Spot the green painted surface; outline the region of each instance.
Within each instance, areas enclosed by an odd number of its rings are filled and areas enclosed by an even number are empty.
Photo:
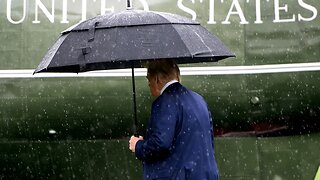
[[[132,123],[132,107],[131,78],[108,78],[61,78],[29,79],[0,79],[2,92],[0,96],[0,124],[1,122],[0,133],[3,139],[35,139],[46,140],[50,129],[56,130],[58,134],[57,139],[93,139],[126,137],[130,135]],[[212,76],[182,76],[182,83],[205,97],[213,114],[215,126],[217,130],[221,128],[234,131],[252,131],[255,125],[262,123],[268,123],[293,128],[306,127],[298,129],[303,133],[308,133],[318,129],[320,108],[320,94],[315,90],[320,88],[318,72],[301,72],[299,73],[285,73],[275,74]],[[153,99],[150,95],[145,77],[137,77],[136,81],[137,91],[137,106],[140,131],[143,132],[149,117],[150,109]],[[255,104],[250,101],[254,97],[259,97],[259,103]]]
[[[128,139],[120,139],[118,140],[93,140],[79,141],[75,140],[69,141],[28,141],[6,142],[1,142],[0,158],[4,160],[0,164],[0,178],[5,179],[35,178],[38,179],[141,179],[141,164],[128,149]],[[310,135],[264,138],[247,137],[215,138],[216,159],[219,167],[221,179],[311,179],[315,177],[320,161],[318,157],[318,148],[320,145],[319,134],[314,134]]]
[[[274,1],[260,1],[260,6],[257,10],[255,1],[229,0],[222,1],[213,0],[192,2],[180,0],[174,1],[160,1],[151,0],[147,1],[150,10],[171,12],[191,18],[194,17],[180,6],[190,9],[194,12],[196,20],[209,30],[218,36],[237,56],[236,60],[222,61],[216,65],[242,65],[315,62],[319,62],[319,31],[320,21],[318,21],[320,8],[319,1],[315,0],[301,1],[290,1],[286,0]],[[1,46],[0,69],[34,69],[38,64],[45,53],[58,37],[60,32],[81,20],[83,15],[89,18],[101,14],[101,0],[94,1],[90,0],[86,1],[87,5],[82,7],[82,1],[66,0],[67,6],[63,6],[63,1],[42,0],[37,2],[42,2],[47,11],[51,14],[52,7],[54,10],[54,21],[51,23],[48,17],[35,3],[37,1],[27,1],[25,10],[23,7],[23,1],[6,0],[1,2],[0,11],[0,42],[6,42],[6,46]],[[107,2],[105,7],[120,11],[125,9],[125,1],[120,1],[112,0]],[[143,9],[142,5],[139,1],[134,3],[136,9]],[[22,19],[21,23],[13,24],[8,20],[8,15],[16,22]],[[275,22],[277,12],[281,21],[289,21],[287,22]],[[60,23],[63,19],[63,13],[65,13],[65,19],[70,23]],[[243,14],[247,24],[245,24],[238,14]],[[261,15],[261,22],[256,22],[259,11]],[[215,9],[210,8],[210,3],[214,3]],[[41,23],[34,23],[37,16]],[[224,20],[229,20],[230,24],[223,24]],[[13,2],[10,8],[7,7],[9,1]],[[233,12],[227,19],[230,8]],[[307,20],[299,19],[300,16],[309,19]],[[237,9],[235,4],[239,4],[239,9]],[[24,10],[26,11],[26,16],[23,15]],[[275,10],[276,5],[280,10]],[[38,9],[38,13],[35,13],[35,9]],[[211,21],[214,15],[214,23]],[[50,3],[54,1],[54,6]],[[279,5],[274,3],[279,1]],[[287,12],[283,9],[287,7]],[[180,2],[181,6],[176,5]]]
[[[141,179],[141,164],[128,149],[128,138],[131,134],[132,122],[132,110],[131,79],[127,77],[105,78],[0,78],[0,179]],[[251,136],[256,127],[266,126],[287,127],[286,135],[299,134],[303,135],[273,137],[218,137],[215,142],[216,156],[222,179],[311,179],[319,177],[319,147],[320,98],[319,71],[305,72],[199,76],[182,76],[182,83],[205,97],[214,117],[215,128],[218,133],[238,132],[242,135]],[[150,10],[165,11],[182,15],[192,18],[191,14],[178,7],[179,2],[196,13],[196,20],[216,35],[236,54],[237,58],[209,64],[198,64],[193,66],[233,66],[319,62],[320,32],[320,23],[319,19],[320,5],[318,0],[307,0],[299,1],[279,0],[279,8],[287,7],[288,11],[279,10],[281,20],[294,18],[293,22],[275,22],[275,1],[260,1],[261,23],[255,23],[257,16],[256,1],[229,0],[219,1],[215,0],[201,1],[165,1],[147,0]],[[12,1],[11,18],[16,22],[23,18],[23,1],[5,0],[0,2],[0,70],[17,69],[34,69],[38,64],[45,53],[58,37],[60,32],[80,20],[83,14],[82,1],[54,1],[54,23],[50,21],[39,7],[39,14],[35,13],[35,2],[43,3],[50,14],[52,0],[26,0],[26,15],[21,23],[13,24],[9,22],[7,4]],[[136,80],[139,127],[139,131],[143,134],[147,122],[152,101],[145,78],[139,76]],[[92,1],[88,0],[85,9],[87,18],[100,14],[102,0]],[[240,11],[233,6],[232,11],[244,14],[248,24],[242,24],[239,15],[230,15],[230,24],[223,24],[233,3],[239,3]],[[125,1],[105,1],[107,8],[114,7],[115,11],[124,10]],[[61,23],[63,16],[63,2],[67,2],[67,19],[69,23]],[[209,23],[212,2],[214,2],[214,18],[215,24]],[[315,14],[314,9],[318,14],[312,21],[299,20],[298,17],[310,18]],[[135,7],[140,10],[143,6],[140,1],[134,1]],[[33,23],[37,14],[39,18],[40,24]],[[50,134],[49,130],[55,130],[57,135]],[[254,102],[257,97],[260,102]]]

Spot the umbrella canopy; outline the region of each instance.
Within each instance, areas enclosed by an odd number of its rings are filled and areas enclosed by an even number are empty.
[[[174,59],[178,63],[190,63],[216,61],[229,57],[233,57],[235,55],[229,51],[220,40],[209,32],[197,22],[181,16],[169,13],[151,11],[133,10],[125,10],[125,11],[98,16],[88,20],[81,22],[61,33],[60,37],[52,47],[48,51],[35,71],[35,73],[42,72],[82,72],[95,70],[118,69],[123,68],[142,67],[145,61],[160,59]]]
[[[234,57],[234,54],[229,51],[219,39],[210,33],[197,22],[181,16],[173,14],[161,12],[134,10],[125,10],[125,11],[98,16],[75,25],[62,32],[60,37],[50,49],[44,57],[34,73],[45,72],[82,72],[96,70],[118,69],[125,68],[132,68],[133,111],[134,115],[133,133],[136,135],[137,117],[134,75],[134,68],[143,66],[146,61],[166,59],[173,59],[178,63],[192,63],[216,61],[229,57]]]

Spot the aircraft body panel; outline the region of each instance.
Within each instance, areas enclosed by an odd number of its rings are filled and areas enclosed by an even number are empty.
[[[139,9],[171,12],[194,19],[222,40],[237,57],[228,59],[215,63],[181,65],[182,84],[204,96],[214,117],[216,157],[220,172],[221,179],[311,179],[315,177],[319,168],[320,95],[319,91],[320,65],[320,23],[319,18],[320,4],[318,0],[191,0],[162,1],[152,0],[135,0],[132,7]],[[125,1],[113,0],[5,0],[0,2],[0,144],[0,179],[72,179],[139,179],[141,172],[140,164],[129,151],[127,145],[133,124],[131,84],[131,70],[104,71],[73,74],[32,74],[44,55],[63,31],[72,25],[97,15],[125,9]],[[138,118],[138,131],[143,134],[149,117],[150,107],[153,100],[148,89],[145,69],[136,69],[136,78]]]

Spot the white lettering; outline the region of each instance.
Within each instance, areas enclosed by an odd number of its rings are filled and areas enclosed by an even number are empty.
[[[189,8],[183,5],[182,2],[184,0],[178,0],[177,3],[177,5],[180,9],[189,14],[192,16],[192,20],[195,20],[196,18],[196,12]],[[190,0],[193,2],[191,3],[195,3],[195,1],[194,0]]]
[[[87,0],[82,0],[81,11],[81,21],[85,21],[86,20],[87,10]],[[73,2],[74,4],[76,0],[72,0]]]
[[[145,11],[149,11],[149,6],[147,2],[145,1],[147,0],[139,0],[140,2],[143,6]]]
[[[62,21],[61,19],[60,23],[69,23],[69,21],[67,19],[67,0],[62,0]]]
[[[101,15],[106,14],[106,12],[114,12],[114,6],[109,7],[111,8],[106,8],[106,4],[105,0],[101,0],[101,10],[100,8],[101,12],[100,10],[101,14],[100,12]]]
[[[285,10],[283,11],[288,12],[288,7],[286,3],[284,6],[280,7],[279,2],[281,0],[274,0],[274,5],[275,19],[273,21],[274,23],[287,22],[294,22],[295,20],[295,15],[293,14],[291,19],[280,19],[280,10]]]
[[[215,1],[214,0],[210,0],[209,3],[209,21],[206,23],[211,24],[216,24],[215,17],[214,19],[215,8],[214,10],[215,5],[214,7]]]
[[[51,15],[50,13],[43,3],[42,4],[41,0],[36,0],[35,3],[35,20],[31,22],[38,24],[36,23],[40,23],[40,21],[38,19],[38,8],[40,8],[45,15],[49,20],[52,23],[54,23],[54,0],[51,0],[52,3],[51,8]]]
[[[12,0],[7,0],[7,11],[6,15],[9,22],[13,24],[19,24],[23,22],[26,16],[26,0],[23,0],[23,15],[21,19],[16,21],[13,20],[11,16],[12,15],[11,10],[12,4]],[[20,3],[20,0],[19,1]]]
[[[230,24],[230,23],[229,19],[231,14],[237,15],[239,16],[241,21],[240,20],[240,24],[249,24],[249,23],[245,18],[242,10],[238,1],[239,0],[233,0],[232,4],[230,8],[227,16],[225,20],[225,21],[222,22],[222,24]],[[232,11],[235,6],[236,10],[237,11]],[[221,0],[222,3],[225,0]]]
[[[260,24],[264,22],[261,20],[261,2],[260,4],[261,1],[260,0],[256,0],[256,19],[254,23],[256,24]]]
[[[87,10],[87,0],[82,0],[82,19],[80,20],[84,21],[88,18],[86,18]]]
[[[314,7],[308,4],[307,4],[302,0],[298,0],[299,5],[304,8],[310,10],[313,14],[313,16],[309,18],[302,17],[302,15],[300,14],[298,14],[298,20],[301,21],[310,21],[314,20],[317,16],[317,9]]]
[[[255,19],[250,19],[250,23],[259,24],[264,24],[263,13],[270,11],[272,12],[274,17],[271,21],[274,23],[284,23],[300,21],[310,22],[318,19],[319,16],[317,7],[313,5],[307,0],[296,0],[295,4],[288,0],[206,0],[207,8],[207,17],[203,16],[203,13],[201,13],[203,20],[207,18],[207,24],[217,24],[219,21],[222,24],[231,24],[231,21],[235,18],[239,18],[238,22],[233,23],[249,24],[245,13],[242,6],[248,4],[248,13],[253,15],[253,11],[255,10]],[[30,10],[27,8],[34,8],[34,18],[32,22],[38,24],[43,19],[47,18],[49,22],[54,23],[56,19],[55,18],[59,12],[59,23],[64,24],[70,23],[68,17],[68,8],[72,7],[72,12],[76,14],[81,21],[85,21],[88,15],[87,14],[88,10],[96,10],[97,6],[91,6],[92,1],[96,4],[97,0],[34,0],[30,1],[24,0],[6,0],[6,15],[7,21],[13,24],[19,24],[24,22]],[[202,10],[199,4],[194,5],[199,2],[203,4],[204,0],[177,0],[176,4],[179,9],[191,16],[193,20],[197,20],[197,13],[194,7],[199,7],[196,9]],[[116,4],[126,0],[113,0],[112,2],[108,0],[98,0],[100,4],[99,9],[101,15],[104,14],[115,11],[117,7]],[[149,6],[147,0],[134,0],[138,1],[145,11],[149,11]],[[272,9],[264,9],[271,6],[264,4],[265,3],[273,3]],[[227,11],[223,12],[226,7],[230,9]],[[56,13],[55,8],[60,8]],[[219,12],[219,17],[214,15]],[[90,13],[91,17],[94,13]],[[218,8],[223,7],[222,10]],[[296,12],[292,10],[297,10]]]

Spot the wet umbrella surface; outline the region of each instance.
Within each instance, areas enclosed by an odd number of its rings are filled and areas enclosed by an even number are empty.
[[[234,54],[229,51],[220,40],[209,32],[197,22],[181,16],[173,14],[161,12],[136,10],[125,10],[125,11],[98,16],[77,24],[63,32],[60,37],[50,49],[44,57],[34,73],[45,72],[81,72],[97,70],[132,68],[133,86],[135,127],[136,125],[136,111],[134,79],[134,73],[133,68],[138,67],[142,67],[146,61],[164,59],[173,59],[178,63],[192,63],[216,61],[229,57],[234,57]]]

